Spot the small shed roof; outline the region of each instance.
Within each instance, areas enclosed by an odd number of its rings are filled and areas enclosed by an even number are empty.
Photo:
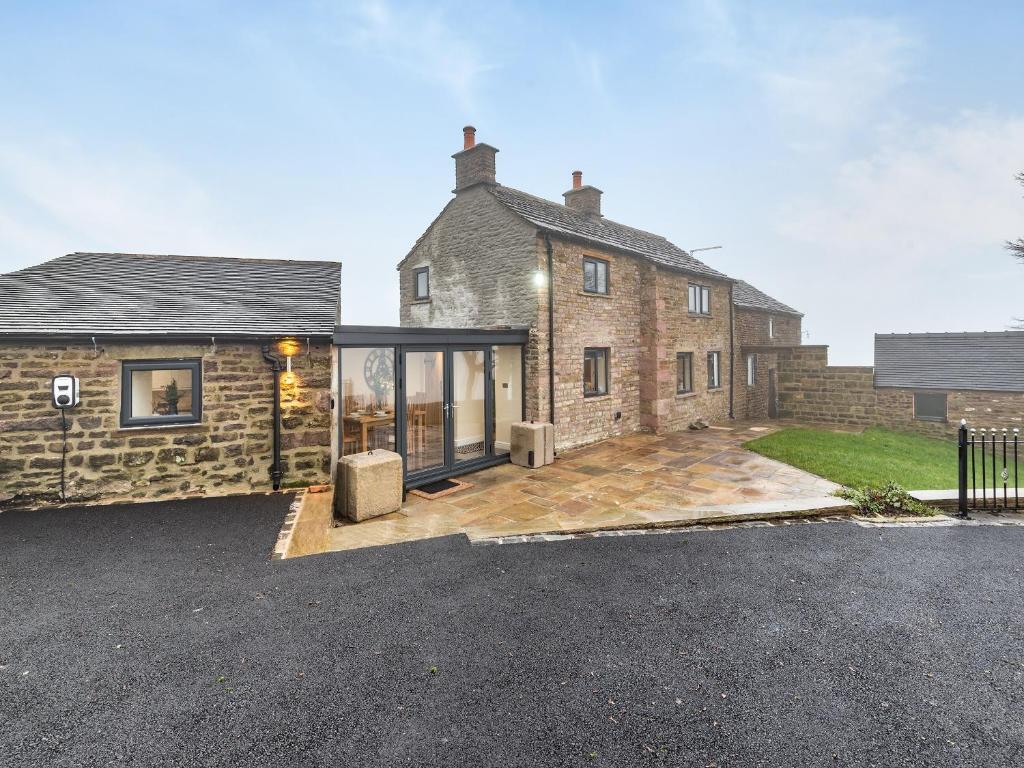
[[[1024,331],[1001,332],[927,333],[911,334],[875,334],[875,385],[881,387],[993,391],[1024,391]]]
[[[77,252],[31,267],[0,276],[0,337],[75,336],[197,337],[202,336],[249,337],[298,336],[331,336],[338,316],[341,262],[255,259],[138,254]]]

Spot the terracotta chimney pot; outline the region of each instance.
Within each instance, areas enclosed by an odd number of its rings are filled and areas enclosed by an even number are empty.
[[[472,126],[465,126],[463,130],[464,136],[464,150],[470,149],[475,146],[475,135],[476,129]]]
[[[578,189],[582,187],[582,171],[578,170],[572,172],[572,189]]]

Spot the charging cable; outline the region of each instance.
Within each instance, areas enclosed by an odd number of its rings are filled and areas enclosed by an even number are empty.
[[[60,409],[62,424],[62,430],[63,438],[62,443],[61,466],[60,489],[60,499],[62,503],[66,503],[67,499],[66,495],[65,482],[66,459],[67,449],[67,423],[65,409]]]

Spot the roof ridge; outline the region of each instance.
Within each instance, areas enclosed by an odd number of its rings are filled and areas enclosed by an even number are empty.
[[[341,260],[314,259],[269,258],[176,254],[163,254],[120,252],[88,252],[76,251],[57,258],[67,258],[75,256],[108,256],[153,259],[169,259],[200,262],[209,261],[224,261],[250,263],[277,263],[328,264],[342,264]],[[48,261],[55,261],[55,258]]]
[[[589,220],[588,216],[565,206],[561,203],[506,185],[497,184],[490,187],[490,191],[497,187],[501,187],[550,205],[557,206],[567,214]],[[603,221],[627,229],[662,240],[690,256],[689,252],[674,243],[664,236],[641,228],[632,226],[602,215],[598,218],[599,222]]]

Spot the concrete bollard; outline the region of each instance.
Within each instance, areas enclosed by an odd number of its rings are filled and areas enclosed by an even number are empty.
[[[393,512],[401,508],[403,485],[403,464],[400,454],[385,450],[374,450],[367,452],[346,456],[339,459],[335,499],[335,516],[357,522]]]

